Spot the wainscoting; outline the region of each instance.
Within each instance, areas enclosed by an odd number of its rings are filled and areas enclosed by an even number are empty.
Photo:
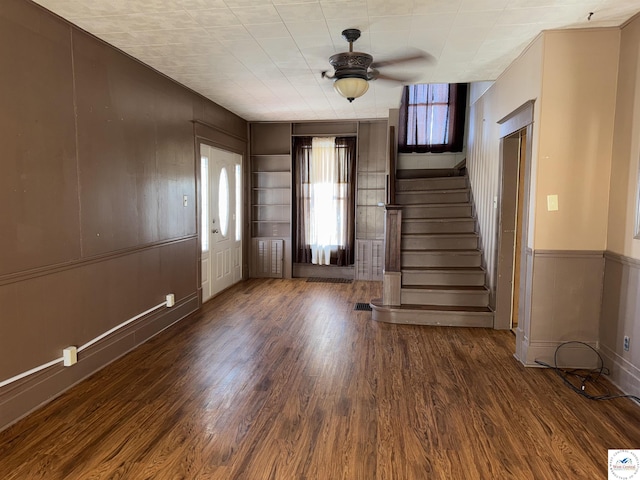
[[[521,321],[517,334],[518,346],[515,354],[523,364],[536,367],[535,359],[552,362],[557,347],[564,342],[581,341],[598,348],[600,309],[603,287],[604,255],[602,251],[575,251],[535,250],[526,255],[527,277],[532,279],[530,288],[527,284],[520,286],[525,289],[519,317]],[[595,359],[592,351],[586,347],[566,349],[562,358],[564,366],[579,367],[595,367]]]
[[[600,322],[600,352],[611,372],[610,380],[628,394],[640,396],[640,261],[635,259],[610,252],[606,252],[604,258],[605,263],[604,276],[604,284]],[[631,338],[629,351],[623,351],[623,340],[625,335]]]

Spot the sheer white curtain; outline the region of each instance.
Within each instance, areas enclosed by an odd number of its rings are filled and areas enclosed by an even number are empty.
[[[322,265],[349,265],[353,263],[353,226],[354,208],[353,201],[355,190],[352,180],[352,173],[354,168],[356,147],[355,138],[347,137],[297,137],[294,142],[295,157],[296,197],[295,261],[301,263],[310,263]]]
[[[400,106],[398,132],[398,151],[405,153],[424,153],[428,152],[437,153],[462,151],[464,132],[467,91],[467,84],[419,84],[405,86]]]
[[[335,137],[313,137],[312,142],[312,149],[309,176],[310,198],[309,218],[306,227],[307,231],[305,233],[311,249],[311,264],[329,265],[332,248],[337,251],[337,247],[345,244],[345,234],[340,217],[342,212],[338,203],[340,198],[345,196],[341,191],[346,188],[340,182],[338,164],[336,157]]]

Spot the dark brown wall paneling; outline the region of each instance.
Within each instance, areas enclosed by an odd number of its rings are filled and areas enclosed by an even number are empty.
[[[0,7],[0,206],[0,275],[69,261],[79,256],[78,220],[78,203],[71,56],[71,32],[69,26],[51,17],[45,18],[22,0],[3,0]]]
[[[208,101],[201,101],[201,98],[194,106],[194,118],[212,126],[223,127],[220,129],[247,141],[247,125],[246,121],[218,105]]]
[[[160,215],[158,219],[160,238],[173,238],[196,234],[196,177],[195,152],[192,116],[192,95],[170,81],[158,86],[155,117],[157,132],[157,164],[159,180]],[[187,195],[188,207],[183,207],[183,195]]]
[[[199,141],[210,145],[246,156],[247,142],[243,137],[234,135],[235,136],[230,136],[223,131],[209,124],[198,121],[196,121],[194,125],[195,134]]]
[[[247,151],[245,121],[59,19],[34,4],[20,0],[3,0],[0,4],[0,206],[0,301],[3,307],[0,319],[0,382],[62,356],[62,349],[71,345],[80,346],[129,319],[165,301],[167,293],[175,294],[176,307],[161,309],[107,337],[79,354],[79,363],[68,369],[58,364],[0,389],[0,424],[2,428],[197,308],[199,251],[197,235],[196,196],[197,164],[193,121],[207,122],[219,145],[229,145],[233,151]],[[183,195],[187,195],[188,207],[183,206]]]
[[[87,256],[115,251],[137,245],[195,234],[195,206],[194,157],[191,98],[188,92],[136,62],[88,36],[76,33],[74,45],[78,114],[78,150],[81,186],[83,254]],[[183,208],[183,194],[192,200]]]

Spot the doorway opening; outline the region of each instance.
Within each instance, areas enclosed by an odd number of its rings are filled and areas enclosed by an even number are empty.
[[[530,274],[526,261],[527,257],[529,189],[531,170],[531,145],[533,122],[533,102],[528,102],[499,122],[501,127],[500,155],[501,163],[501,182],[499,196],[497,258],[495,275],[496,281],[496,296],[494,328],[499,329],[509,329],[515,333],[517,338],[522,338],[526,320],[526,298]]]
[[[516,163],[518,167],[516,182],[517,181],[515,209],[515,233],[513,255],[513,267],[511,295],[512,300],[512,304],[510,320],[511,320],[510,328],[515,334],[518,324],[519,300],[521,265],[523,213],[525,182],[524,178],[527,147],[527,129],[523,128],[509,137],[509,141],[517,142],[517,154],[516,158],[510,159]]]

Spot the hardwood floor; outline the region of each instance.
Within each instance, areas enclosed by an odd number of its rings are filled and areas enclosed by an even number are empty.
[[[606,479],[608,448],[640,448],[640,407],[628,399],[592,402],[572,393],[552,371],[522,367],[513,357],[514,339],[510,331],[383,324],[372,321],[370,312],[353,311],[354,305],[381,295],[378,283],[329,284],[308,283],[303,280],[250,280],[235,287],[205,305],[202,311],[172,327],[0,434],[0,470],[2,479],[160,479],[317,480],[490,479]]]

